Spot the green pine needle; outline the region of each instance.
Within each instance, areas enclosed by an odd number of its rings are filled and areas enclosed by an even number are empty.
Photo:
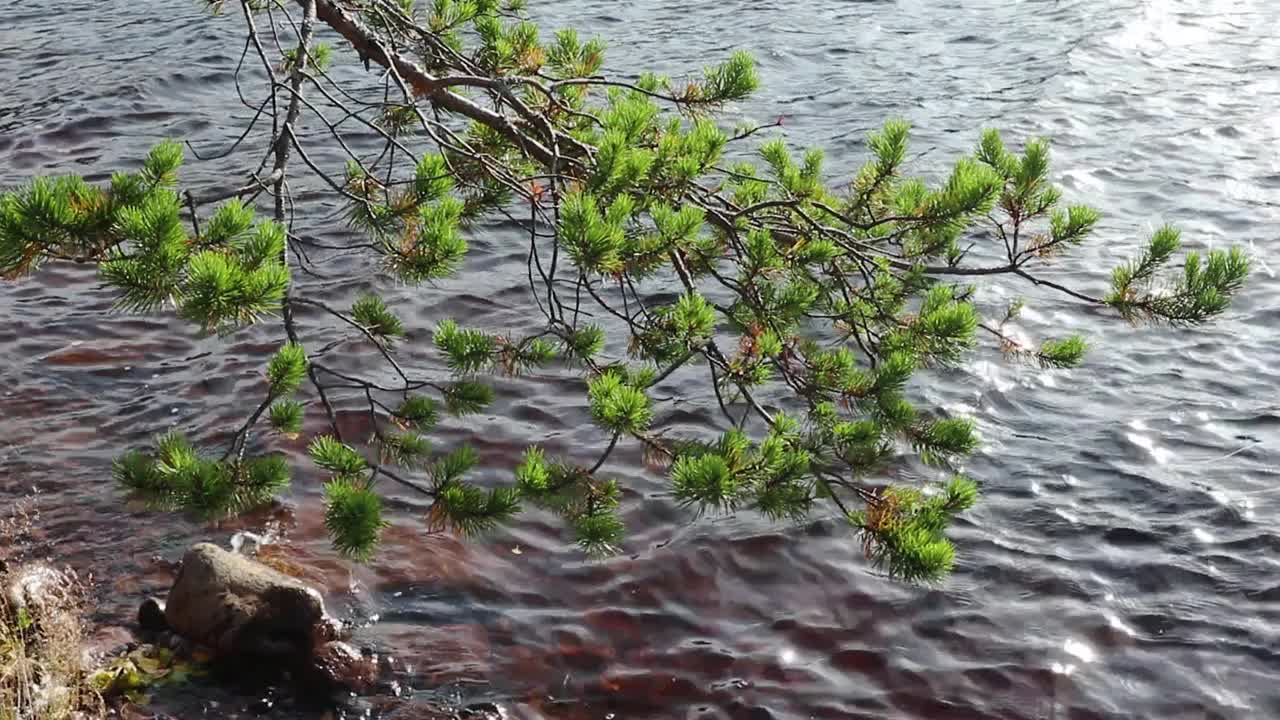
[[[759,88],[759,78],[755,68],[754,58],[746,51],[737,51],[723,64],[708,68],[704,72],[704,77],[699,96],[693,99],[709,103],[719,103],[744,100]]]
[[[966,477],[958,476],[948,482],[943,493],[945,510],[950,514],[957,514],[973,507],[978,498],[979,492],[976,482]]]
[[[290,481],[290,471],[288,459],[284,455],[275,454],[249,459],[241,470],[238,504],[240,509],[249,509],[266,503],[288,488]]]
[[[403,433],[384,433],[380,439],[379,446],[382,463],[396,465],[407,468],[413,468],[422,464],[431,451],[431,445],[424,437],[411,432]]]
[[[1146,249],[1140,257],[1116,268],[1112,275],[1112,289],[1104,301],[1130,320],[1148,319],[1158,322],[1185,325],[1201,324],[1223,313],[1229,306],[1232,298],[1242,287],[1252,264],[1240,248],[1210,251],[1203,262],[1200,254],[1192,252],[1185,257],[1182,275],[1171,280],[1165,288],[1156,285],[1156,273],[1167,264],[1180,246],[1180,235],[1176,229],[1165,225],[1154,233]]]
[[[586,324],[572,331],[564,340],[566,354],[575,359],[585,363],[593,359],[603,351],[605,342],[605,333],[600,326],[592,324]]]
[[[373,294],[363,296],[352,305],[352,319],[359,325],[369,331],[372,335],[387,340],[403,337],[405,333],[403,324],[399,318],[388,309],[383,298]]]
[[[1100,220],[1100,214],[1092,208],[1085,206],[1071,206],[1066,211],[1056,210],[1051,218],[1050,231],[1053,242],[1058,243],[1080,244],[1088,235]]]
[[[517,467],[515,473],[518,487],[525,495],[536,498],[546,493],[551,488],[551,469],[542,450],[536,447],[529,447],[523,455],[522,461]]]
[[[446,387],[443,393],[446,410],[450,415],[459,416],[472,415],[483,411],[494,401],[494,392],[491,386],[483,383],[472,381],[459,381]]]
[[[223,463],[198,457],[190,466],[185,466],[171,475],[180,508],[206,519],[220,519],[241,508],[238,499],[239,491],[235,474],[230,467]]]
[[[973,452],[980,445],[973,421],[968,418],[950,418],[935,421],[918,429],[912,436],[912,444],[924,462],[935,465],[948,463]]]
[[[306,375],[308,364],[307,354],[304,348],[300,345],[291,342],[283,345],[272,357],[268,364],[267,371],[267,377],[271,394],[276,398],[296,392]]]
[[[278,267],[285,250],[287,235],[285,227],[274,222],[262,222],[254,228],[253,232],[233,243],[242,269],[250,274],[267,266]]]
[[[202,237],[202,241],[211,245],[223,245],[237,241],[247,234],[252,226],[254,215],[253,209],[244,205],[239,199],[234,199],[221,206],[206,223]]]
[[[270,407],[268,418],[271,428],[277,433],[287,436],[294,436],[302,431],[304,409],[300,402],[290,399],[283,399],[276,402]]]
[[[443,486],[457,481],[465,474],[471,470],[478,464],[479,460],[474,448],[468,445],[463,445],[453,452],[448,454],[434,463],[431,469],[431,475],[438,486]]]
[[[415,169],[414,184],[415,201],[419,204],[434,202],[442,198],[454,188],[454,180],[449,170],[445,157],[438,153],[430,153],[423,156]]]
[[[112,477],[119,483],[127,488],[144,493],[157,494],[168,492],[171,488],[164,473],[160,471],[153,459],[144,453],[136,450],[125,453],[112,462]]]
[[[452,371],[461,375],[475,374],[493,363],[497,355],[497,344],[494,337],[477,330],[460,328],[453,320],[444,320],[438,327],[434,336],[435,345],[445,354],[447,363]]]
[[[389,524],[382,518],[382,501],[379,495],[371,489],[348,479],[339,478],[327,482],[324,487],[326,505],[324,522],[335,548],[344,555],[358,561],[364,561],[371,557],[381,539],[382,530]]]
[[[626,384],[622,373],[606,372],[588,381],[588,394],[592,416],[596,422],[606,429],[618,434],[637,434],[647,429],[652,419],[652,413],[648,399],[642,390]]]
[[[1060,340],[1047,340],[1042,343],[1036,355],[1042,366],[1056,368],[1072,368],[1079,367],[1083,362],[1088,347],[1086,342],[1082,336],[1076,335]]]
[[[314,439],[308,447],[308,453],[315,464],[339,476],[353,476],[367,469],[367,464],[363,457],[354,449],[327,435],[322,435]]]
[[[165,141],[153,148],[144,162],[141,176],[145,181],[154,186],[170,187],[177,183],[177,172],[183,161],[184,150],[181,143],[172,140]]]
[[[453,481],[438,490],[432,513],[437,526],[450,528],[466,536],[474,536],[488,532],[509,520],[520,511],[519,491],[514,488],[498,488],[487,491],[470,484]]]
[[[579,517],[572,522],[576,544],[589,555],[598,557],[616,553],[625,535],[625,526],[614,511],[601,511]]]
[[[701,509],[714,509],[729,513],[737,506],[740,489],[735,475],[725,458],[715,453],[708,453],[700,455],[682,455],[676,458],[671,470],[671,481],[675,497],[681,504],[696,505]]]
[[[438,422],[440,414],[439,405],[434,399],[421,395],[411,395],[404,400],[395,413],[396,417],[406,424],[420,431],[425,432],[432,430]]]

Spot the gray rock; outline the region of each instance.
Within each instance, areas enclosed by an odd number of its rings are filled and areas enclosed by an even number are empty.
[[[327,615],[321,596],[316,590],[299,581],[244,556],[205,543],[193,546],[185,553],[181,569],[165,604],[164,619],[173,631],[194,642],[212,648],[217,655],[234,657],[245,655],[278,659],[288,662],[304,662],[324,643],[337,639],[339,625]]]
[[[378,680],[377,660],[375,656],[363,654],[345,642],[336,641],[327,643],[318,648],[310,660],[300,679],[303,685],[326,694],[345,693],[360,695],[365,694],[374,688]]]
[[[5,589],[5,596],[9,598],[9,606],[16,610],[25,610],[34,613],[53,602],[58,602],[68,594],[64,592],[68,582],[67,575],[62,574],[46,565],[32,564],[14,570]]]
[[[139,616],[162,610],[163,620],[173,637],[212,648],[216,658],[251,675],[261,671],[287,671],[307,695],[364,694],[375,688],[378,679],[377,656],[363,653],[341,641],[341,624],[327,614],[320,593],[306,584],[243,555],[209,544],[198,544],[188,550],[166,603],[144,604]]]
[[[16,568],[9,574],[7,585],[4,589],[9,607],[14,612],[25,610],[30,617],[37,620],[43,614],[65,608],[72,598],[69,591],[73,580],[64,573],[44,564],[34,563]]]
[[[168,623],[165,617],[165,603],[155,598],[147,598],[140,606],[137,617],[140,628],[144,631],[158,633],[169,629]]]

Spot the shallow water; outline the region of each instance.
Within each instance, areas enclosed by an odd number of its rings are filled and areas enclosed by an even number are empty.
[[[933,403],[976,415],[987,445],[968,468],[983,483],[984,501],[957,530],[961,567],[935,590],[901,586],[875,575],[837,523],[777,527],[751,516],[689,520],[629,450],[609,465],[627,484],[628,554],[605,563],[584,562],[547,519],[534,516],[507,533],[471,545],[422,531],[420,503],[403,497],[382,557],[355,569],[333,557],[318,525],[316,476],[299,476],[285,512],[217,529],[129,507],[107,476],[110,457],[173,425],[207,441],[242,414],[226,394],[253,397],[260,367],[279,332],[266,327],[221,340],[195,337],[173,318],[103,315],[112,300],[83,268],[51,266],[32,279],[0,286],[0,499],[40,491],[48,547],[97,576],[100,623],[125,624],[137,598],[169,582],[162,563],[197,538],[226,539],[237,527],[277,528],[290,558],[308,567],[339,609],[372,620],[359,639],[412,664],[416,687],[501,703],[515,716],[567,718],[1262,718],[1280,716],[1280,535],[1276,533],[1280,290],[1272,269],[1280,206],[1280,7],[1269,0],[950,0],[750,2],[532,2],[550,25],[572,24],[610,39],[612,67],[685,71],[745,46],[761,59],[765,90],[738,113],[764,120],[781,115],[793,142],[823,146],[837,174],[857,168],[865,132],[894,114],[913,121],[919,170],[935,174],[991,124],[1015,137],[1052,136],[1058,180],[1072,201],[1090,202],[1107,214],[1095,243],[1063,262],[1055,277],[1094,290],[1155,224],[1177,222],[1193,248],[1243,244],[1255,255],[1258,271],[1228,318],[1203,331],[1135,328],[1018,286],[988,288],[984,300],[1027,295],[1023,329],[1033,335],[1065,326],[1085,331],[1097,347],[1082,370],[1044,373],[1005,364],[990,353],[918,390]],[[188,2],[17,2],[0,9],[0,168],[8,185],[40,173],[75,172],[103,178],[165,136],[184,136],[207,150],[236,136],[247,113],[236,103],[231,76],[241,39],[238,17],[209,20]],[[523,255],[500,227],[477,232],[463,277],[431,292],[395,290],[417,335],[404,350],[413,367],[435,368],[423,331],[447,315],[488,327],[520,327],[525,296]],[[587,462],[602,442],[584,420],[580,387],[552,377],[502,381],[494,414],[445,430],[443,441],[470,438],[492,468],[507,467],[531,438]],[[715,422],[694,378],[664,384],[664,421],[693,431]],[[243,174],[256,155],[190,165],[183,178],[197,187]],[[359,282],[311,281],[312,291],[338,303],[364,288]],[[317,317],[302,317],[310,343],[338,337]],[[339,233],[323,209],[313,205],[312,232]]]

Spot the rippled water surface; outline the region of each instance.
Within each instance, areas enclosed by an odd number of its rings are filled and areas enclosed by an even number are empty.
[[[352,568],[332,556],[318,524],[318,477],[299,477],[285,510],[241,525],[278,528],[289,555],[329,590],[335,607],[374,621],[359,638],[410,663],[418,687],[502,703],[514,716],[568,718],[1267,718],[1280,716],[1280,537],[1276,533],[1280,290],[1272,269],[1280,215],[1280,5],[1270,0],[883,0],[534,1],[534,13],[552,25],[572,24],[608,37],[613,68],[686,71],[743,46],[761,58],[765,88],[736,112],[765,121],[781,115],[792,141],[825,147],[834,172],[849,175],[862,157],[864,133],[892,115],[913,121],[919,170],[935,174],[991,124],[1017,137],[1052,136],[1058,180],[1071,200],[1093,203],[1107,214],[1096,242],[1062,264],[1054,278],[1101,292],[1109,269],[1161,221],[1177,222],[1194,248],[1244,244],[1256,258],[1257,272],[1230,316],[1206,330],[1137,329],[1014,284],[986,288],[985,301],[1026,294],[1025,331],[1033,335],[1064,326],[1086,332],[1097,346],[1084,369],[1044,373],[1007,365],[990,352],[918,389],[929,401],[977,417],[987,445],[970,466],[986,496],[956,532],[962,555],[955,577],[933,590],[894,585],[873,572],[835,521],[788,528],[748,516],[690,521],[631,451],[609,466],[627,481],[628,554],[604,563],[584,562],[546,518],[534,517],[507,533],[471,545],[422,531],[420,502],[400,498],[385,553],[369,567]],[[174,559],[192,540],[233,532],[131,508],[109,480],[109,458],[172,425],[208,440],[243,414],[227,394],[253,397],[261,363],[279,338],[269,326],[221,340],[195,337],[172,318],[105,315],[112,299],[83,267],[50,266],[33,278],[0,287],[0,501],[40,491],[48,543],[97,578],[98,622],[124,625],[141,593],[162,589],[170,578],[153,556]],[[210,20],[188,1],[0,2],[0,183],[10,185],[40,173],[77,172],[99,179],[139,157],[158,137],[181,136],[210,149],[238,135],[247,114],[235,99],[232,73],[242,38],[238,16]],[[523,252],[505,229],[478,229],[463,277],[431,291],[395,289],[416,332],[403,352],[423,371],[437,370],[424,331],[444,316],[501,329],[526,325]],[[585,463],[602,443],[585,421],[580,387],[552,377],[503,381],[494,414],[446,431],[446,440],[472,439],[492,468],[506,467],[535,438]],[[705,431],[715,419],[696,379],[665,383],[662,422]],[[256,155],[192,164],[183,179],[198,188],[245,176]],[[366,286],[357,281],[307,281],[313,293],[344,303]],[[314,201],[299,221],[319,234],[342,232],[323,201]],[[339,337],[320,317],[302,317],[309,343]],[[368,357],[353,345],[352,368]]]

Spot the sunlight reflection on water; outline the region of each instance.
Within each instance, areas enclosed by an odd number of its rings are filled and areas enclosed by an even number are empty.
[[[593,564],[576,557],[557,528],[540,521],[464,548],[421,530],[422,507],[399,506],[385,556],[360,572],[360,584],[333,558],[321,529],[285,533],[311,562],[331,567],[327,586],[341,601],[367,602],[376,621],[362,638],[401,651],[414,669],[433,665],[449,639],[487,637],[423,687],[484,672],[491,692],[523,697],[565,687],[574,701],[541,710],[541,717],[588,718],[757,717],[1043,718],[1036,701],[1057,690],[1073,704],[1059,718],[1280,718],[1274,677],[1280,561],[1274,559],[1278,431],[1274,254],[1280,215],[1280,50],[1275,0],[965,0],[756,2],[568,0],[530,3],[553,27],[576,26],[611,40],[608,63],[676,73],[703,66],[732,46],[758,50],[765,90],[744,115],[785,116],[795,145],[827,148],[833,174],[857,171],[866,130],[895,114],[913,121],[914,171],[932,173],[974,144],[978,127],[1005,127],[1011,143],[1047,134],[1068,200],[1095,205],[1105,214],[1097,240],[1054,267],[1052,278],[1104,294],[1109,271],[1165,220],[1187,227],[1188,248],[1246,244],[1260,269],[1236,312],[1202,331],[1133,328],[1020,283],[980,285],[984,316],[995,319],[1011,298],[1028,296],[1017,330],[1030,343],[1078,330],[1097,346],[1081,369],[1047,377],[988,352],[955,373],[967,382],[920,383],[926,406],[981,413],[980,431],[991,442],[970,462],[984,498],[957,526],[958,575],[937,588],[903,588],[874,573],[838,523],[772,524],[742,515],[696,520],[670,503],[667,487],[632,458],[610,468],[630,491],[628,556]],[[218,357],[175,369],[165,361],[205,349],[161,318],[138,322],[112,315],[92,279],[54,269],[28,283],[2,287],[6,362],[0,436],[7,438],[0,481],[13,493],[38,483],[58,499],[50,514],[65,550],[107,574],[137,574],[137,559],[236,530],[132,512],[103,478],[113,453],[175,423],[205,436],[238,415],[219,392],[191,390],[207,379],[259,379],[261,358],[217,345]],[[162,134],[191,132],[198,145],[223,144],[238,133],[230,73],[242,37],[233,18],[211,24],[193,5],[68,0],[70,22],[37,3],[20,4],[21,25],[48,26],[26,52],[0,56],[7,79],[0,162],[10,179],[53,170],[110,172]],[[501,231],[478,233],[463,282],[431,290],[383,287],[423,327],[459,311],[480,326],[504,325],[520,308],[485,309],[452,300],[469,292],[522,299],[523,255],[506,258]],[[503,389],[502,410],[467,427],[496,468],[507,468],[533,432],[553,437],[567,429],[512,422],[504,413],[542,411],[571,426],[581,406],[577,389],[534,381]],[[105,349],[135,352],[133,376],[106,382],[90,367],[52,367],[38,358],[112,332]],[[116,63],[103,38],[136,37],[156,61],[134,66]],[[320,508],[313,476],[302,476],[288,502],[302,515]],[[211,184],[244,171],[235,157],[183,176]],[[106,594],[101,615],[127,623],[129,598]],[[576,453],[597,437],[575,427],[562,449]],[[319,213],[307,221],[342,240],[342,225]],[[609,663],[578,671],[587,646]],[[1088,663],[1059,643],[1065,636],[1087,648]],[[432,354],[406,342],[401,350],[419,364]],[[710,417],[690,412],[687,425],[708,431]],[[691,639],[717,644],[716,653],[691,652]],[[628,677],[626,685],[597,681],[612,671]],[[678,386],[696,408],[699,385]],[[313,288],[337,303],[343,288]],[[1108,642],[1117,635],[1163,641]]]

